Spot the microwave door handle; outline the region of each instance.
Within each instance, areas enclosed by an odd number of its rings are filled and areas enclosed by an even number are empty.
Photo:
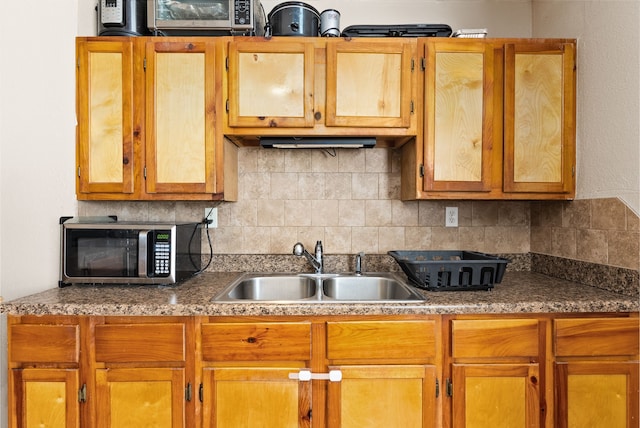
[[[139,253],[138,256],[138,277],[147,277],[147,266],[148,244],[148,229],[143,231],[139,231],[139,235],[138,240],[139,241],[138,248]]]

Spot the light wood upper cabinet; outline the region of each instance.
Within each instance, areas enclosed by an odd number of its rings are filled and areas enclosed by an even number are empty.
[[[182,41],[178,42],[150,41],[146,44],[147,130],[146,147],[147,158],[146,185],[147,193],[215,193],[215,152],[216,130],[214,117],[216,89],[216,44],[203,41]]]
[[[575,43],[522,43],[505,43],[505,81],[504,167],[504,192],[533,192],[566,194],[569,198],[574,195],[575,155]]]
[[[424,97],[422,134],[402,147],[402,199],[572,199],[575,195],[575,40],[565,39],[426,39],[419,42],[419,52],[423,53],[424,63],[421,91]]]
[[[326,125],[330,127],[340,126],[351,127],[377,127],[408,128],[411,124],[411,116],[413,112],[412,87],[413,45],[409,42],[400,40],[391,42],[378,40],[374,42],[355,43],[348,41],[328,41],[326,49],[327,62],[326,83]]]
[[[251,39],[254,41],[234,41],[229,44],[228,79],[229,94],[228,107],[228,119],[230,127],[312,127],[314,123],[313,111],[314,57],[314,44],[310,42],[283,41],[276,43],[269,42],[265,39]]]
[[[82,39],[77,42],[77,121],[78,191],[79,195],[87,193],[117,193],[130,194],[134,192],[134,131],[133,90],[133,42],[126,38],[119,41],[112,40],[92,41]]]
[[[99,37],[101,38],[77,38],[77,105],[78,119],[77,142],[77,198],[84,200],[233,200],[237,197],[237,150],[234,145],[225,141],[215,113],[222,110],[222,79],[226,40],[207,38]]]
[[[488,192],[491,188],[491,172],[494,137],[494,58],[492,45],[480,42],[438,41],[428,40],[425,45],[425,74],[424,183],[424,191],[471,191]]]
[[[415,54],[417,41],[413,39],[352,39],[304,38],[276,37],[269,39],[250,37],[236,37],[229,45],[227,82],[228,94],[225,134],[241,144],[253,144],[252,139],[262,136],[302,137],[307,136],[365,136],[404,141],[416,135],[417,122]]]

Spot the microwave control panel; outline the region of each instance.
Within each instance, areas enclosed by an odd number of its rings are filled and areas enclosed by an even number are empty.
[[[234,0],[234,21],[235,25],[244,25],[251,24],[251,16],[252,12],[251,7],[251,0]]]
[[[153,232],[153,272],[154,276],[169,276],[171,269],[171,256],[170,231],[166,230],[157,230]]]
[[[107,24],[118,25],[122,26],[125,24],[123,0],[100,0],[100,16],[102,24]]]

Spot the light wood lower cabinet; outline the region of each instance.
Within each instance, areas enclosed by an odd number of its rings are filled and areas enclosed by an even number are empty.
[[[80,328],[76,317],[17,317],[9,316],[7,320],[8,350],[8,389],[9,423],[11,427],[32,428],[43,426],[57,428],[80,427],[80,407],[79,394],[86,389],[80,386]]]
[[[146,426],[161,428],[185,427],[185,376],[184,369],[176,368],[118,368],[114,369],[96,369],[96,427],[113,428],[134,428]]]
[[[443,315],[206,317],[40,316],[8,316],[9,427],[123,427],[270,428],[434,427],[579,428],[588,427],[639,428],[639,316],[635,314]]]
[[[307,321],[291,322],[242,322],[236,320],[232,322],[206,322],[201,325],[200,336],[203,369],[202,376],[202,427],[207,428],[249,428],[258,427],[268,428],[311,427],[311,382],[300,381],[289,376],[296,375],[302,370],[310,371],[311,353],[311,323]]]
[[[10,374],[11,408],[11,425],[17,427],[34,428],[38,427],[67,428],[80,427],[79,416],[79,408],[80,404],[77,399],[79,388],[79,371],[75,369],[54,368],[50,369],[13,369]]]
[[[557,400],[557,427],[564,428],[593,427],[591,428],[637,428],[639,424],[639,404],[640,400],[639,383],[639,320],[635,318],[610,319],[606,318],[557,319],[554,324],[555,362],[555,385]]]
[[[540,346],[544,333],[544,321],[532,318],[509,319],[455,319],[451,321],[451,350],[450,363],[451,377],[446,378],[446,393],[451,399],[452,427],[478,427],[531,428],[540,426],[540,416],[543,411],[541,393],[544,383],[540,375],[540,366],[544,359],[544,349]]]

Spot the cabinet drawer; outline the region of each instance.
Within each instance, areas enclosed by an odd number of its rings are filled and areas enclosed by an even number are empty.
[[[518,319],[516,320],[452,320],[452,357],[457,358],[511,357],[537,357],[539,353],[539,324],[537,319]]]
[[[555,356],[629,356],[638,355],[639,349],[640,322],[638,318],[594,318],[582,319],[559,319],[554,321]]]
[[[77,363],[79,359],[79,325],[45,325],[15,324],[10,327],[9,347],[10,351],[9,358],[11,362],[54,363]]]
[[[378,359],[389,358],[393,359],[430,358],[434,357],[436,353],[436,322],[431,320],[418,320],[414,321],[357,321],[327,322],[327,359]]]
[[[126,362],[172,362],[185,361],[185,325],[177,323],[167,324],[146,324],[96,325],[95,330],[95,344],[96,360],[100,362],[111,362],[115,363]]]
[[[305,361],[311,359],[311,324],[307,322],[293,322],[273,323],[215,323],[203,324],[201,328],[202,348],[202,356],[204,361],[231,361],[236,360],[243,361],[272,360]]]

